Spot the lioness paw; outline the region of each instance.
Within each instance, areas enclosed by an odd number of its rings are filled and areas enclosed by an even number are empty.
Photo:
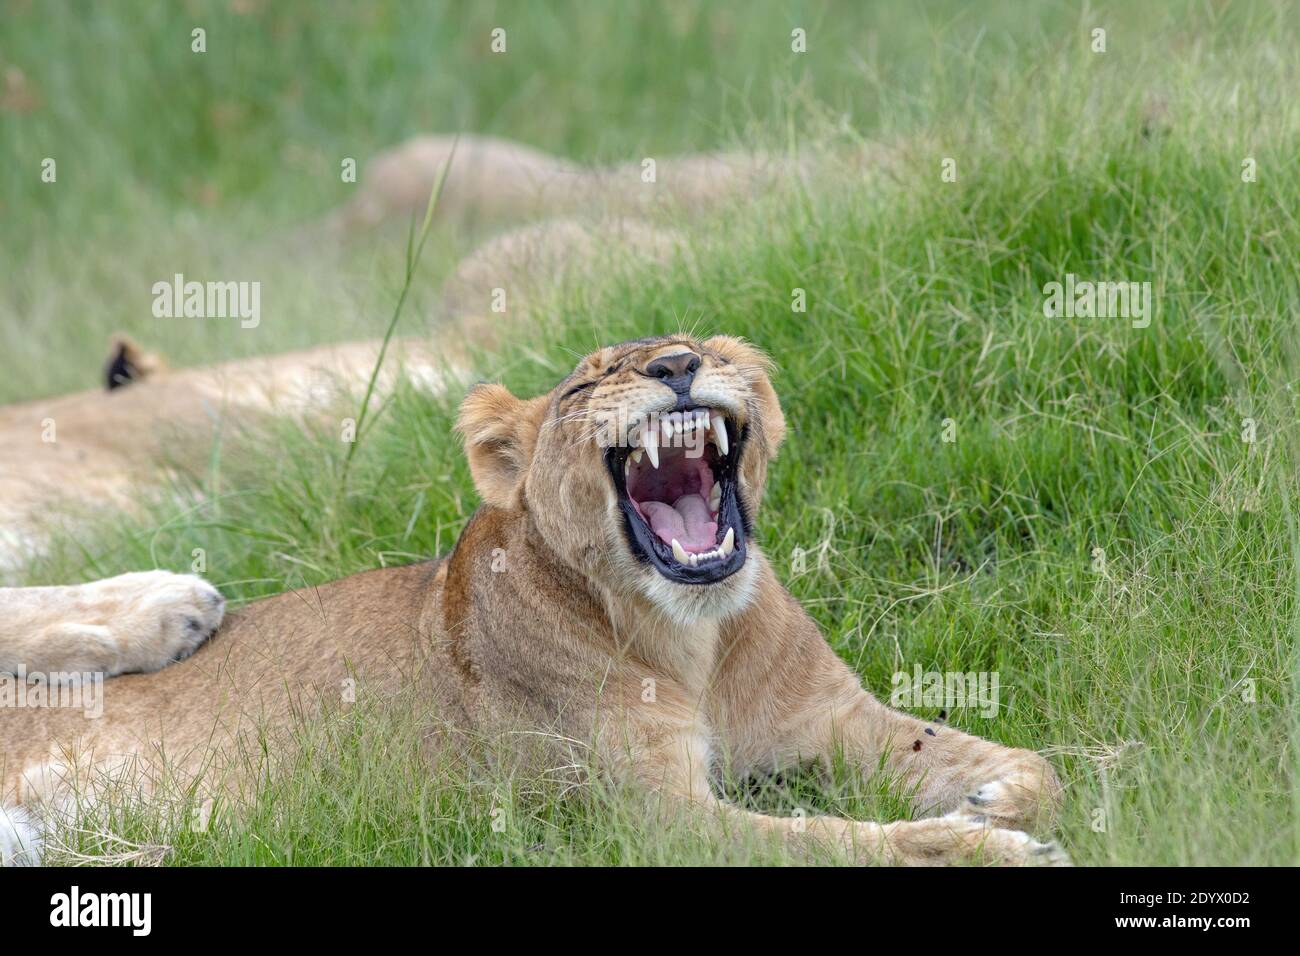
[[[999,778],[981,784],[962,796],[958,805],[952,809],[953,814],[995,826],[1013,829],[1033,829],[1050,823],[1060,797],[1060,786],[1053,771],[1047,763],[1039,758],[1039,764],[1028,769],[1013,771]]]
[[[218,590],[199,577],[163,571],[129,573],[81,586],[65,619],[49,627],[42,648],[45,659],[71,671],[103,672],[107,676],[137,672],[151,672],[187,657],[214,633],[224,617],[225,600]]]
[[[993,828],[986,831],[986,836],[973,856],[972,862],[1001,866],[1033,866],[1068,867],[1073,865],[1064,850],[1055,842],[1039,842],[1025,832]]]
[[[916,821],[902,821],[885,825],[882,829],[884,855],[881,862],[911,866],[987,865],[1006,866],[1070,866],[1069,858],[1057,844],[1039,842],[1025,832],[991,826],[954,812],[946,816]]]
[[[998,865],[1059,867],[1072,865],[1067,853],[1055,841],[1041,842],[1021,831],[996,828],[987,828],[976,854],[978,860]]]
[[[957,810],[961,814],[983,820],[991,816],[1006,816],[1015,811],[1019,804],[1009,784],[1001,780],[995,780],[984,784],[964,796],[962,806]]]
[[[962,815],[951,814],[936,821],[950,824],[950,832],[957,842],[956,853],[964,857],[964,862],[1003,866],[1038,866],[1067,867],[1072,865],[1067,853],[1057,842],[1040,842],[1029,834],[1022,831],[990,826]]]
[[[125,617],[110,625],[122,656],[122,671],[153,671],[189,656],[217,630],[224,616],[225,599],[217,589],[197,576],[155,571],[145,573],[127,602]]]

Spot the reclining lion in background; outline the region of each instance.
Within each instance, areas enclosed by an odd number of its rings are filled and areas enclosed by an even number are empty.
[[[43,550],[51,532],[74,530],[80,521],[107,511],[139,514],[141,501],[164,493],[168,477],[178,470],[201,474],[211,458],[213,445],[272,420],[319,421],[330,413],[356,415],[352,394],[364,388],[381,348],[379,341],[343,343],[289,353],[232,360],[199,368],[170,370],[160,358],[145,354],[124,338],[114,341],[104,377],[108,388],[27,401],[0,407],[0,444],[9,456],[0,472],[0,584]],[[386,392],[400,379],[435,395],[467,375],[466,352],[449,335],[440,341],[394,340],[376,385],[380,395]]]
[[[0,474],[0,585],[42,551],[52,532],[72,530],[97,510],[138,511],[141,500],[157,494],[171,471],[203,472],[216,440],[276,418],[318,422],[357,413],[340,400],[359,398],[380,353],[380,340],[339,343],[285,353],[230,360],[198,368],[169,368],[164,358],[144,351],[125,338],[115,337],[104,373],[106,389],[27,401],[0,407],[0,445],[11,454]],[[438,300],[439,323],[431,335],[392,340],[376,385],[381,397],[399,380],[436,395],[450,383],[471,379],[473,352],[493,349],[529,319],[534,301],[562,279],[578,279],[635,262],[663,262],[685,253],[685,240],[676,233],[635,220],[584,221],[563,219],[538,222],[501,233],[462,259],[444,283]],[[509,309],[504,315],[490,311],[496,289],[508,292]]]
[[[131,669],[155,671],[112,678],[101,719],[90,721],[69,710],[11,709],[0,712],[0,847],[11,861],[38,856],[43,808],[62,805],[73,774],[134,766],[146,791],[150,772],[230,788],[222,757],[265,734],[272,747],[311,692],[327,693],[348,677],[383,692],[414,680],[449,726],[489,738],[541,740],[559,766],[574,762],[565,741],[587,743],[593,771],[656,794],[672,808],[708,813],[801,843],[832,844],[862,860],[906,864],[960,862],[976,856],[999,863],[1066,863],[1060,849],[1026,835],[1060,799],[1058,780],[1045,759],[888,709],[868,693],[781,584],[753,538],[769,467],[784,436],[785,423],[761,353],[735,338],[670,336],[605,347],[589,355],[550,393],[523,401],[498,385],[477,385],[464,400],[458,425],[482,502],[448,557],[406,567],[376,570],[253,603],[228,617],[213,637],[180,663],[168,663],[189,648],[151,636],[142,625],[152,613],[159,635],[184,619],[192,637],[221,618],[218,601],[198,580],[157,572],[79,588],[0,592],[0,662],[40,651],[23,642],[33,628],[121,647]],[[746,811],[718,799],[709,776],[719,766],[741,776],[828,762],[839,753],[868,773],[882,767],[912,787],[915,808],[933,818],[880,824],[832,817],[782,818]],[[64,643],[58,652],[72,664],[77,649]]]
[[[514,227],[487,238],[452,271],[438,295],[438,330],[426,339],[410,338],[394,344],[407,379],[430,391],[441,392],[447,378],[468,377],[467,351],[494,348],[529,318],[531,301],[562,278],[582,278],[631,260],[662,263],[689,255],[684,234],[651,217],[660,210],[675,222],[784,184],[806,179],[814,171],[810,161],[740,152],[662,158],[651,183],[644,180],[640,161],[607,167],[587,167],[502,138],[472,135],[434,136],[414,137],[370,159],[354,200],[296,234],[306,250],[317,251],[323,236],[341,239],[423,210],[440,175],[446,172],[436,217],[462,226]],[[239,426],[273,417],[316,418],[335,411],[341,392],[363,388],[379,350],[378,340],[334,344],[272,356],[227,361],[197,369],[169,369],[157,357],[117,342],[105,374],[112,397],[94,391],[0,406],[0,444],[14,453],[0,476],[0,584],[17,574],[56,532],[69,530],[98,509],[137,510],[141,498],[156,494],[170,470],[204,468],[214,439],[227,425]],[[865,147],[845,164],[857,176],[889,169],[893,150]],[[508,293],[508,316],[492,311],[498,290]],[[844,172],[825,161],[816,170],[824,178]],[[394,378],[386,369],[378,385],[384,391]]]
[[[643,158],[611,166],[586,166],[507,139],[481,135],[419,135],[374,156],[366,163],[356,197],[324,219],[325,233],[343,236],[422,212],[445,167],[447,174],[436,213],[439,219],[492,227],[544,217],[643,217],[659,209],[675,216],[692,216],[758,193],[780,182],[790,185],[813,174],[813,163],[785,156],[738,151]],[[873,171],[893,162],[893,150],[882,147],[862,147],[852,159],[853,166]],[[655,163],[652,177],[646,159]]]

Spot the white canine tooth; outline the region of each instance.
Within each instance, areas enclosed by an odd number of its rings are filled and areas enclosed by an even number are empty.
[[[677,539],[673,538],[671,542],[671,546],[674,557],[678,562],[684,564],[689,562],[689,556]]]
[[[729,528],[719,549],[722,556],[725,557],[731,554],[734,549],[735,537],[734,528]]]
[[[635,464],[639,465],[644,455],[643,449],[637,449],[631,453],[630,460]]]
[[[714,483],[710,492],[708,503],[711,511],[716,513],[720,506],[721,488],[719,483]]]
[[[712,429],[714,433],[716,444],[720,453],[725,457],[729,454],[729,441],[727,435],[726,425],[724,416],[720,413],[714,412],[711,418]]]
[[[646,442],[644,449],[652,465],[655,469],[659,469],[658,436],[655,432],[651,432],[649,437],[654,440]]]

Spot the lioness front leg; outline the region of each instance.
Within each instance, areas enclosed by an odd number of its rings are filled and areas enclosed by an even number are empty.
[[[807,676],[808,695],[788,702],[773,752],[801,763],[813,758],[827,765],[839,756],[868,773],[882,771],[892,777],[909,793],[914,810],[923,816],[936,814],[1014,830],[1038,830],[1050,827],[1063,794],[1056,774],[1046,759],[1031,750],[1013,748],[887,707],[862,687],[858,678],[818,636],[819,653],[812,647],[804,660],[811,672]]]
[[[48,675],[94,673],[112,676],[123,673],[155,671],[190,654],[216,631],[224,616],[225,601],[220,592],[199,577],[162,571],[136,572],[72,587],[0,588],[0,672]]]
[[[939,813],[1006,828],[1032,830],[1049,826],[1061,799],[1061,785],[1047,760],[1032,751],[1009,747],[961,732],[946,725],[925,720],[888,708],[853,681],[851,688],[846,686],[833,706],[829,720],[814,718],[826,755],[842,752],[849,761],[869,770],[880,768],[897,777],[913,793],[912,802],[919,813]]]
[[[883,823],[851,820],[835,816],[781,817],[749,811],[725,802],[714,793],[709,780],[710,735],[686,703],[667,696],[661,680],[653,709],[633,718],[619,738],[625,742],[609,759],[642,788],[661,795],[669,807],[705,814],[713,821],[777,835],[797,853],[817,846],[842,851],[857,863],[896,865],[946,865],[970,863],[1005,865],[1068,865],[1068,860],[1055,844],[1040,843],[1024,832],[988,826],[985,822],[951,816],[926,820]]]
[[[846,852],[857,863],[903,866],[936,866],[965,864],[1069,866],[1069,859],[1056,843],[1041,843],[1023,831],[989,826],[972,818],[952,816],[920,820],[883,823],[851,820],[832,816],[816,816],[808,818],[779,817],[743,810],[711,797],[697,803],[705,809],[765,832],[776,833],[797,849],[803,849],[809,840]]]
[[[727,626],[724,663],[719,673],[718,704],[739,765],[779,768],[817,761],[827,764],[840,755],[870,774],[880,768],[896,777],[911,793],[918,814],[953,815],[1004,829],[1027,830],[1047,826],[1061,798],[1061,787],[1048,761],[1032,751],[1007,747],[886,707],[863,688],[857,675],[835,654],[797,602],[776,585]]]

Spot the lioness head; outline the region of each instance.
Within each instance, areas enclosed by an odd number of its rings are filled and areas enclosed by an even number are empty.
[[[751,593],[755,571],[750,533],[763,493],[767,468],[785,434],[784,418],[767,374],[769,362],[759,351],[735,338],[720,336],[703,340],[677,335],[622,343],[592,352],[551,393],[529,400],[518,399],[501,385],[476,385],[462,406],[459,422],[476,487],[487,505],[524,512],[556,557],[615,593],[634,589],[680,621],[727,614],[742,608]]]

